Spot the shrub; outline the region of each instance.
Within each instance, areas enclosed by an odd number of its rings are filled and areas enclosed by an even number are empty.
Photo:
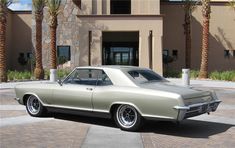
[[[12,81],[13,80],[28,80],[32,78],[32,76],[31,72],[27,71],[20,72],[16,71],[8,71],[7,74],[8,80]]]
[[[15,75],[14,72],[15,71],[8,71],[7,74],[8,80],[10,80],[10,81],[14,80]]]
[[[199,75],[199,70],[190,70],[190,78],[192,78],[196,79]]]
[[[221,72],[221,80],[232,81],[234,78],[235,80],[235,71],[223,71],[225,72]]]
[[[220,80],[231,81],[235,81],[235,71],[226,71],[220,72],[216,71],[214,72],[213,72],[209,74],[209,78],[215,80]]]
[[[44,72],[44,79],[48,80],[50,77],[50,71],[47,69],[45,69]]]
[[[61,79],[67,76],[70,72],[70,70],[66,69],[58,69],[57,72],[57,76],[60,80]],[[49,69],[45,69],[44,73],[44,77],[45,79],[49,79],[50,77],[50,70]]]
[[[164,73],[164,77],[175,78],[180,78],[182,75],[183,74],[179,71],[173,70],[166,70]]]
[[[60,69],[57,71],[57,75],[59,79],[65,78],[70,72],[69,70],[65,69]]]

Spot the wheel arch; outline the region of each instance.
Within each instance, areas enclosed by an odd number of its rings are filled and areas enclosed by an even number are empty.
[[[110,106],[109,111],[112,116],[113,116],[113,113],[118,106],[123,105],[129,105],[135,108],[140,115],[142,116],[142,112],[141,111],[135,104],[128,102],[113,102]]]
[[[44,104],[39,97],[39,96],[34,93],[28,92],[24,94],[23,97],[23,104],[26,105],[27,100],[30,96],[34,96],[37,97],[38,101],[39,100],[42,105],[44,105]]]

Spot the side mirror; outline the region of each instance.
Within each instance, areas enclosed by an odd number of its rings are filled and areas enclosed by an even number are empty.
[[[58,79],[57,82],[58,82],[61,87],[62,85],[62,83],[61,79]]]

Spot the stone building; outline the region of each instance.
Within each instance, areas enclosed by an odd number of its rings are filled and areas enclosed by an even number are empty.
[[[62,11],[58,17],[57,43],[58,47],[58,56],[61,56],[60,53],[67,57],[67,60],[70,60],[71,67],[90,65],[132,65],[145,67],[149,67],[162,74],[162,29],[163,17],[160,13],[160,0],[118,0],[84,0],[78,1],[64,0],[62,3]],[[48,54],[50,41],[49,35],[48,16],[46,8],[45,10],[45,18],[43,22],[43,51],[44,65],[48,67],[50,55]],[[32,25],[33,37],[35,34],[35,24]]]

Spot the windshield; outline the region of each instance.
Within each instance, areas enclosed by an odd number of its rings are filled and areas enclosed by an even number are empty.
[[[141,83],[146,83],[160,81],[166,81],[165,79],[156,73],[150,70],[130,70],[132,71],[128,71],[128,74],[133,78],[135,82],[139,83],[143,84]]]

